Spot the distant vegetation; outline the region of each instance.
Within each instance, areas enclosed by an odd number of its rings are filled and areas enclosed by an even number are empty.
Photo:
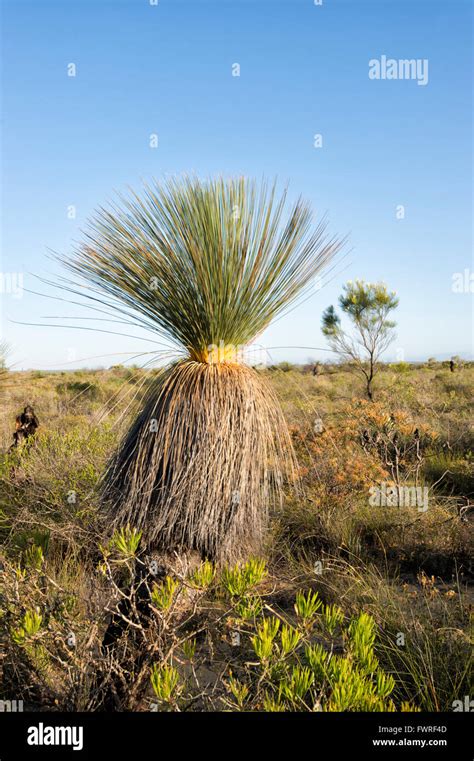
[[[99,507],[99,480],[121,434],[129,426],[154,371],[124,368],[66,373],[16,373],[5,385],[1,422],[0,496],[1,584],[2,698],[18,697],[29,708],[103,710],[324,710],[452,710],[453,702],[468,694],[472,646],[469,627],[472,572],[470,545],[474,491],[473,362],[451,372],[448,361],[405,366],[381,365],[375,402],[370,402],[345,365],[321,364],[315,376],[312,364],[261,369],[282,407],[298,459],[298,491],[285,484],[285,501],[272,507],[270,529],[260,556],[245,563],[214,563],[189,554],[178,559],[146,552],[141,532],[131,527],[111,532],[103,524]],[[16,415],[31,402],[41,423],[33,442],[8,454]],[[383,496],[391,484],[400,489],[427,489],[427,510],[420,504],[373,504],[377,488]]]

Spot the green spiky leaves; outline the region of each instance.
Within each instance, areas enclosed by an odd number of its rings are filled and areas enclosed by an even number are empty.
[[[209,361],[210,347],[235,347],[247,345],[311,283],[318,272],[341,247],[341,241],[327,236],[325,220],[312,229],[310,208],[300,200],[287,210],[286,192],[277,197],[276,185],[258,184],[245,178],[200,180],[187,177],[145,187],[140,195],[135,194],[109,209],[101,208],[89,225],[84,242],[67,263],[68,267],[90,283],[104,299],[136,323],[163,336],[188,356],[198,361]],[[219,360],[234,359],[235,350],[224,350]]]

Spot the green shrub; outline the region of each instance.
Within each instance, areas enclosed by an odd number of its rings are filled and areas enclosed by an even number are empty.
[[[61,396],[65,396],[72,397],[71,401],[76,401],[79,397],[84,400],[95,401],[101,398],[101,390],[98,384],[85,381],[74,381],[70,382],[60,383],[56,385],[56,391]]]
[[[406,362],[402,361],[399,362],[390,364],[390,369],[397,373],[406,373],[410,371],[411,369],[410,364]]]

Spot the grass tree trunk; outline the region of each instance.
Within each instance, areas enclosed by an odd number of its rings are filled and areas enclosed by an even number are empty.
[[[257,372],[243,365],[226,363],[210,364],[184,360],[167,369],[151,388],[142,409],[111,462],[104,481],[104,500],[111,526],[131,523],[143,530],[146,544],[164,551],[196,550],[204,557],[231,556],[258,550],[264,532],[268,502],[277,497],[285,472],[291,471],[293,463],[291,444],[277,400]]]

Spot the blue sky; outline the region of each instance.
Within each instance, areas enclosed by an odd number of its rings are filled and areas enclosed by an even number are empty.
[[[11,362],[18,368],[70,368],[113,364],[151,346],[143,341],[90,331],[18,325],[14,321],[53,323],[51,316],[88,315],[84,310],[28,293],[27,288],[54,295],[55,291],[34,280],[34,274],[57,281],[59,266],[47,256],[50,250],[67,254],[94,208],[128,186],[137,187],[143,179],[178,173],[267,175],[289,181],[291,193],[304,195],[318,213],[328,212],[332,231],[350,235],[351,254],[338,264],[329,284],[267,331],[260,341],[266,346],[326,346],[320,327],[322,310],[336,300],[346,279],[384,280],[399,296],[397,338],[386,358],[420,359],[430,356],[473,355],[472,292],[452,292],[453,273],[473,270],[471,216],[472,192],[471,3],[460,0],[375,0],[371,1],[325,0],[317,7],[312,0],[160,0],[155,7],[146,0],[3,1],[2,333],[12,346]],[[370,80],[369,60],[383,56],[396,59],[428,59],[429,83],[423,87],[414,80]],[[326,352],[295,348],[270,351],[275,361],[330,357]],[[19,299],[7,282],[9,273],[22,273],[25,291]],[[150,148],[150,134],[158,134],[158,148]],[[314,148],[314,134],[322,134],[322,148]],[[76,64],[76,77],[67,76],[68,63]],[[395,217],[398,205],[405,206],[405,219]],[[240,64],[240,77],[232,76],[232,64]],[[76,208],[76,218],[67,218],[70,205]],[[88,319],[87,327],[102,327]]]

